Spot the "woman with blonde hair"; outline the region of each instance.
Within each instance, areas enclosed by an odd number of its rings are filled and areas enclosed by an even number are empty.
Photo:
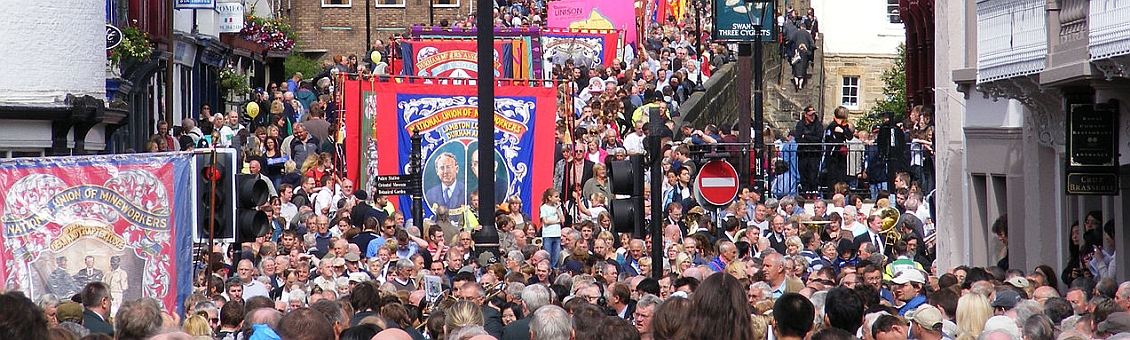
[[[183,331],[194,337],[202,337],[200,336],[210,337],[212,334],[207,317],[198,314],[187,317],[184,321],[182,327]]]
[[[787,256],[797,257],[803,249],[802,240],[797,236],[793,236],[786,238],[785,243],[787,248],[785,254]]]
[[[638,260],[638,264],[640,273],[646,277],[651,277],[653,261],[651,257],[647,256],[643,256]]]
[[[445,314],[445,324],[444,322],[445,333],[449,333],[458,328],[471,325],[484,326],[484,318],[481,307],[470,301],[466,300],[461,300],[454,303],[446,309]]]
[[[974,340],[982,333],[986,321],[993,316],[993,310],[987,298],[983,295],[976,293],[968,293],[960,298],[957,305],[956,316],[956,322],[958,330],[958,335],[956,340]]]
[[[301,166],[300,173],[307,174],[311,172],[320,165],[320,156],[316,157],[313,155],[307,157]],[[320,177],[315,179],[320,180]]]

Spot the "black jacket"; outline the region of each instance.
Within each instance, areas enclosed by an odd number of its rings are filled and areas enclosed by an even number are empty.
[[[84,309],[83,316],[83,326],[92,333],[100,333],[110,335],[112,338],[114,335],[114,330],[112,325],[108,323],[99,315],[88,309]]]
[[[529,324],[531,316],[526,317],[515,321],[505,326],[502,330],[502,335],[499,340],[530,340],[530,335]]]

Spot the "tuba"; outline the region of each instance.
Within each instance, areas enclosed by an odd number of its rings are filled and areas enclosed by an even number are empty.
[[[882,228],[879,234],[883,237],[884,242],[887,247],[893,247],[902,237],[901,233],[897,230],[897,226],[900,219],[901,215],[897,209],[892,207],[884,207],[873,213],[872,215],[878,215],[881,219],[881,224]]]

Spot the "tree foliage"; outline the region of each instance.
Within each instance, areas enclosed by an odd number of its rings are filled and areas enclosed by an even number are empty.
[[[884,83],[883,93],[885,98],[877,100],[875,105],[870,110],[869,115],[859,118],[856,123],[857,130],[870,130],[872,127],[881,123],[881,114],[889,112],[894,114],[895,122],[900,121],[906,118],[907,106],[906,79],[906,67],[905,63],[906,55],[906,48],[905,44],[900,44],[897,49],[899,57],[895,59],[893,65],[888,69],[884,71],[881,77]]]
[[[284,60],[284,73],[288,79],[296,72],[301,72],[305,78],[311,77],[321,71],[321,66],[320,61],[306,57],[298,53],[293,53]]]

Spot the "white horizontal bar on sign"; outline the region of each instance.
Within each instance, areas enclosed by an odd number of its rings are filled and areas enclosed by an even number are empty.
[[[732,178],[701,178],[701,187],[732,187],[736,186],[736,179]]]

